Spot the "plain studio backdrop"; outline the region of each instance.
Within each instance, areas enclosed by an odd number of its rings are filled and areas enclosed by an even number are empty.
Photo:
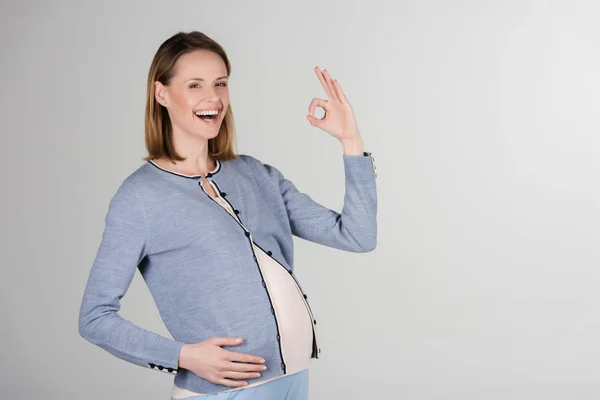
[[[327,207],[341,211],[344,192],[342,149],[338,141],[305,120],[311,98],[326,96],[312,68],[326,68],[341,84],[351,102],[368,151],[373,153],[378,175],[378,247],[373,253],[352,254],[295,238],[297,274],[312,301],[323,354],[310,365],[310,399],[600,399],[600,249],[600,99],[600,5],[594,1],[236,1],[135,1],[123,2],[3,1],[0,21],[2,53],[1,73],[2,169],[1,388],[1,399],[169,399],[173,377],[123,361],[79,337],[77,316],[84,287],[101,239],[108,202],[124,178],[140,165],[145,154],[143,126],[147,72],[158,45],[178,31],[200,30],[222,44],[232,60],[231,99],[237,125],[239,151],[278,167],[297,187]],[[170,337],[138,271],[119,312],[138,325]]]

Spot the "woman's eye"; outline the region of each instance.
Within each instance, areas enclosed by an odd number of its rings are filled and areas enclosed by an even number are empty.
[[[191,88],[200,88],[200,85],[198,84],[192,84],[188,87]],[[226,87],[227,85],[227,83],[223,82],[219,82],[221,83],[217,83],[217,85],[221,85],[222,87]]]

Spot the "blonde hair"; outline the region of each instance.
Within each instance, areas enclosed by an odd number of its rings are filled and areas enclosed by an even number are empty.
[[[176,153],[173,141],[172,127],[167,109],[156,101],[154,88],[154,82],[158,81],[167,86],[174,73],[174,66],[178,58],[184,54],[197,50],[209,50],[219,55],[224,62],[227,70],[227,77],[231,72],[231,66],[225,50],[216,42],[201,32],[193,31],[188,33],[180,32],[174,35],[161,44],[154,57],[148,74],[145,116],[145,141],[148,154],[143,160],[147,160],[165,157],[175,161],[181,161],[185,159]],[[223,160],[228,160],[237,158],[235,150],[235,127],[232,108],[229,104],[217,137],[208,140],[208,148],[209,156]]]

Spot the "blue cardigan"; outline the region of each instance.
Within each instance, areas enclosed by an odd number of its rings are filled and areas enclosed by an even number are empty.
[[[137,365],[173,374],[178,387],[201,393],[217,393],[232,388],[212,383],[179,366],[178,361],[183,343],[197,343],[215,336],[243,337],[245,341],[229,350],[257,355],[265,359],[267,368],[259,378],[247,379],[249,383],[285,374],[286,368],[281,352],[277,322],[251,244],[252,240],[293,275],[293,235],[322,245],[353,252],[368,252],[375,249],[377,240],[377,203],[375,166],[371,152],[360,155],[342,155],[345,174],[345,197],[341,214],[321,205],[299,190],[274,167],[243,153],[233,160],[217,161],[216,169],[205,176],[214,183],[241,220],[241,224],[199,187],[201,177],[174,173],[149,162],[144,163],[124,180],[109,203],[102,239],[85,288],[79,314],[79,332],[82,337],[120,358]],[[174,340],[144,329],[119,316],[120,303],[134,276],[136,269],[140,271],[158,308],[161,317]],[[314,344],[311,358],[318,358],[319,351]]]

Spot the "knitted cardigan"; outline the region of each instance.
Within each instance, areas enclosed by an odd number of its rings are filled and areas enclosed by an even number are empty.
[[[177,387],[201,393],[219,393],[232,387],[212,383],[179,366],[178,361],[183,344],[200,342],[215,336],[244,338],[242,344],[227,349],[264,357],[267,368],[259,378],[247,379],[250,383],[286,374],[286,366],[281,351],[277,321],[251,242],[263,249],[293,276],[293,235],[318,244],[353,252],[368,252],[375,249],[377,240],[377,201],[375,164],[371,152],[361,155],[342,155],[345,174],[345,195],[341,214],[321,205],[302,192],[276,168],[244,153],[232,160],[218,161],[215,170],[206,175],[238,214],[241,224],[200,187],[201,175],[191,176],[168,171],[148,161],[131,173],[122,183],[110,201],[102,237],[84,292],[79,315],[79,332],[83,338],[128,362],[174,375]],[[137,326],[119,315],[120,301],[130,285],[137,268],[140,272],[156,304],[161,317],[173,340]],[[314,340],[311,358],[318,358],[320,352]]]

